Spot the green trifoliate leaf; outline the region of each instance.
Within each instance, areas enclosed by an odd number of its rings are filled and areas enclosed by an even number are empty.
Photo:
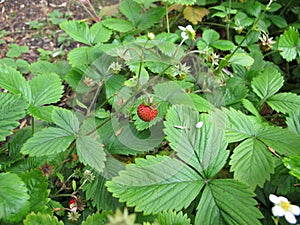
[[[274,162],[272,156],[265,145],[260,141],[256,139],[250,138],[241,143],[235,148],[230,161],[231,169],[229,170],[234,171],[234,179],[247,183],[250,187],[253,191],[257,185],[262,187],[266,180],[270,180],[270,174],[274,172]]]
[[[28,191],[23,181],[16,174],[12,173],[0,173],[0,220],[11,222],[18,222],[22,220],[28,212],[30,203],[29,202],[30,197],[27,192]]]
[[[266,100],[270,97],[274,95],[282,86],[284,81],[282,75],[275,69],[271,67],[269,67],[266,69],[260,74],[254,78],[253,79],[251,83],[253,90],[261,99],[265,101]]]
[[[19,71],[11,67],[3,65],[0,65],[0,86],[5,89],[12,93],[16,94],[20,94],[23,96],[29,101],[31,100],[31,93],[30,88],[27,81],[26,80]]]
[[[195,1],[197,0],[167,0],[168,3],[171,4],[187,5],[192,5],[197,2]]]
[[[299,34],[297,30],[293,27],[291,27],[283,33],[280,37],[278,43],[278,49],[282,57],[288,61],[291,61],[296,58],[297,54],[300,55],[300,49]]]
[[[31,90],[32,96],[32,100],[30,103],[35,106],[39,106],[58,102],[62,96],[63,91],[63,87],[62,82],[58,75],[53,73],[49,73],[51,74],[46,74],[38,76],[35,77],[31,79],[29,83]]]
[[[286,93],[280,93],[273,96],[268,99],[267,102],[270,107],[278,112],[287,113],[300,109],[300,96],[293,93],[288,92]]]
[[[193,201],[200,191],[204,184],[204,180],[195,171],[179,160],[170,158],[166,156],[147,156],[146,159],[136,158],[136,164],[127,165],[126,170],[119,173],[120,175],[107,182],[108,190],[113,193],[113,196],[119,198],[122,203],[126,201],[127,206],[135,206],[135,211],[142,211],[146,214],[156,213],[165,210],[173,209],[178,210],[185,208]]]
[[[46,177],[44,176],[43,175],[41,171],[37,169],[33,170],[29,171],[31,172],[25,172],[20,175],[22,179],[26,185],[28,190],[28,194],[30,195],[30,210],[33,212],[37,213],[39,212],[44,213],[48,213],[52,211],[52,209],[47,208],[48,202],[51,200],[48,197],[50,190],[48,190],[48,183]]]
[[[23,146],[21,150],[22,154],[28,154],[31,156],[43,156],[55,154],[66,150],[73,141],[74,141],[75,137],[68,132],[60,128],[55,128],[51,127],[49,128],[44,128],[44,129],[40,131],[35,133],[33,137],[28,140]]]
[[[79,159],[82,162],[86,165],[88,165],[94,169],[99,173],[101,173],[104,167],[104,163],[106,159],[105,153],[103,148],[101,144],[96,140],[88,136],[79,136],[76,140],[76,147]]]
[[[214,180],[208,183],[204,190],[197,208],[197,212],[195,220],[195,224],[201,224],[214,225],[216,224],[225,225],[229,224],[234,225],[248,224],[255,225],[261,225],[259,219],[263,217],[259,210],[254,206],[258,203],[252,198],[256,195],[254,193],[249,191],[248,186],[245,184],[232,179],[221,179],[219,180]]]
[[[208,120],[210,119],[207,115],[203,114],[199,117],[199,113],[191,108],[181,105],[176,105],[169,109],[166,117],[165,128],[166,126],[165,132],[167,140],[169,140],[171,148],[176,151],[179,158],[197,170],[203,177],[210,178],[220,171],[226,162],[229,153],[225,150],[227,145],[224,141],[224,130],[220,129]]]
[[[170,210],[171,211],[165,211],[161,213],[158,214],[158,221],[160,225],[171,225],[169,224],[176,225],[191,225],[191,221],[190,220],[187,216],[187,215],[182,213],[182,211],[181,211],[178,213],[175,212]]]
[[[75,114],[71,111],[66,109],[60,108],[56,108],[52,115],[52,119],[55,124],[59,127],[65,130],[71,134],[77,134],[79,131],[79,123],[78,119]]]
[[[30,105],[28,109],[29,114],[36,119],[37,119],[48,122],[53,122],[52,115],[53,111],[57,108],[59,107],[57,106],[50,105],[44,106],[36,106]]]
[[[12,130],[18,126],[19,124],[18,120],[22,119],[25,115],[25,109],[26,109],[28,105],[26,102],[26,100],[18,96],[7,93],[0,93],[0,141],[4,141],[7,136],[11,134],[12,134]]]
[[[159,22],[165,13],[165,12],[164,8],[160,7],[156,7],[158,8],[153,8],[147,11],[141,15],[140,16],[140,17],[137,24],[138,29],[145,30],[149,29],[151,27],[155,24]]]
[[[57,217],[49,215],[50,214],[43,214],[39,213],[35,214],[36,213],[32,213],[28,215],[24,221],[24,225],[59,225],[63,225],[65,224],[61,221],[58,221]]]

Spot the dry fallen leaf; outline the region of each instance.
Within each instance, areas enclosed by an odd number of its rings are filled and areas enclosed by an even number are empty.
[[[186,6],[183,12],[184,18],[191,22],[195,25],[202,21],[203,17],[209,14],[210,11],[208,9],[199,7],[187,6]]]

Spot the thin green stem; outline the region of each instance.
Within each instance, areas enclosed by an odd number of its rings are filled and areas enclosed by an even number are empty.
[[[229,0],[229,7],[228,5],[229,11],[226,12],[226,32],[227,40],[230,40],[231,37],[230,32],[230,18],[231,4],[231,0]]]
[[[32,128],[31,126],[32,136],[33,136],[35,132],[35,124],[34,117],[31,117],[31,124]]]
[[[90,114],[91,110],[91,109],[95,104],[97,100],[97,98],[101,90],[102,86],[101,84],[101,87],[98,83],[97,85],[97,89],[95,95],[94,95],[89,107],[88,108],[87,114]]]
[[[167,32],[168,33],[170,33],[170,27],[169,20],[168,9],[168,5],[166,1],[165,6],[165,10],[166,18]]]
[[[279,16],[283,16],[282,15],[290,5],[293,1],[294,0],[290,0],[281,11],[279,14]]]

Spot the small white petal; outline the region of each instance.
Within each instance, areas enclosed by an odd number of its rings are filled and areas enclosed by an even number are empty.
[[[180,30],[185,31],[186,29],[186,28],[182,26],[178,26],[178,27]]]
[[[204,123],[201,121],[196,124],[196,128],[200,129],[203,125]]]
[[[291,211],[294,215],[299,216],[300,214],[300,207],[295,205],[291,205]]]
[[[187,25],[189,26],[186,26],[186,30],[191,31],[189,32],[194,32],[194,30],[192,26],[191,25]]]
[[[285,215],[285,210],[279,206],[275,205],[277,206],[275,206],[272,208],[272,212],[275,217],[277,216],[280,217]]]
[[[288,199],[282,196],[280,196],[277,198],[281,201],[279,202],[289,202]]]
[[[297,222],[297,221],[293,213],[290,212],[286,212],[285,215],[285,219],[291,224],[296,224]]]
[[[188,39],[188,34],[187,36],[186,32],[182,32],[181,35],[181,36],[184,40]]]
[[[272,203],[277,204],[281,201],[279,199],[276,195],[270,194],[269,197],[269,199]]]

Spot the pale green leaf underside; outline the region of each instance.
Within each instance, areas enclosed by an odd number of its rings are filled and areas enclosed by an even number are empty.
[[[44,128],[44,129],[40,131],[35,133],[33,137],[28,140],[23,146],[24,147],[20,150],[24,154],[28,154],[31,156],[43,156],[50,155],[61,152],[65,151],[74,140],[76,138],[66,131],[60,128],[55,128],[51,127],[49,128]]]
[[[254,59],[252,57],[245,53],[235,53],[229,60],[228,62],[230,63],[239,65],[244,66],[250,66],[254,63]]]
[[[78,156],[80,161],[84,163],[86,165],[88,165],[100,173],[103,171],[104,166],[104,162],[106,159],[104,150],[100,143],[94,139],[88,136],[79,136],[76,140],[76,147]]]
[[[30,101],[31,97],[31,94],[30,89],[28,83],[21,73],[15,69],[11,67],[3,65],[0,65],[0,87],[1,87],[7,90],[12,93],[16,94],[20,94],[26,98]]]
[[[300,53],[299,46],[299,34],[297,30],[293,27],[291,27],[281,35],[278,42],[278,49],[282,57],[288,61],[291,61],[296,58],[297,54],[297,51],[299,55],[299,51]]]
[[[288,93],[280,93],[273,96],[268,99],[267,102],[270,107],[278,112],[287,113],[300,109],[300,96],[293,93],[292,93],[286,92]]]
[[[192,166],[203,176],[207,178],[213,177],[224,165],[228,156],[228,152],[226,152],[226,148],[227,144],[223,141],[224,137],[224,130],[218,128],[212,123],[210,123],[208,115],[202,114],[200,117],[198,112],[191,108],[181,105],[176,105],[170,108],[166,117],[165,128],[166,126],[165,132],[167,140],[170,141],[170,146],[177,152],[177,156],[184,161]],[[198,122],[202,122],[203,124],[202,128],[197,128],[196,126]]]
[[[21,221],[24,216],[28,213],[29,209],[29,200],[30,196],[28,195],[26,186],[20,178],[16,174],[10,173],[0,173],[0,220],[9,221],[14,222]]]
[[[24,221],[24,225],[61,225],[65,224],[61,221],[58,221],[57,217],[49,215],[50,214],[43,214],[39,213],[35,214],[36,213],[32,213],[28,215]]]
[[[230,162],[231,167],[230,171],[234,171],[234,179],[238,180],[248,184],[253,191],[257,185],[262,187],[266,180],[270,180],[270,174],[274,172],[274,162],[272,156],[272,154],[268,151],[266,146],[260,141],[256,139],[249,138],[241,143],[235,148]]]
[[[106,183],[109,191],[122,202],[126,201],[128,206],[136,206],[135,211],[142,211],[146,214],[156,213],[165,210],[173,209],[178,210],[188,207],[191,202],[193,201],[200,191],[204,184],[203,179],[192,169],[177,159],[173,159],[166,156],[149,156],[145,159],[137,159],[136,164],[128,165],[125,171],[121,171],[119,176]]]
[[[25,115],[25,109],[26,109],[28,105],[24,99],[18,96],[7,93],[0,93],[0,141],[4,141],[6,137],[11,134],[13,129],[17,127],[19,124],[18,120],[23,118]]]
[[[40,106],[45,104],[49,104],[58,102],[62,96],[63,91],[63,87],[62,82],[58,75],[54,73],[48,73],[50,74],[45,74],[37,76],[31,79],[29,83],[31,89],[32,97],[32,102],[29,102],[35,106]]]
[[[52,115],[53,122],[58,126],[71,134],[77,134],[79,131],[79,123],[78,119],[75,114],[71,111],[66,109],[60,108],[56,108]]]
[[[253,90],[261,99],[265,100],[267,99],[276,93],[282,86],[284,81],[283,78],[279,72],[275,69],[271,67],[269,67],[263,71],[263,73],[254,78],[251,84]]]
[[[52,105],[42,106],[36,106],[30,105],[28,109],[28,113],[33,117],[36,119],[48,122],[53,122],[52,115],[53,111],[57,108],[59,107],[57,106]]]
[[[197,208],[198,211],[196,215],[195,224],[203,224],[210,225],[222,224],[238,225],[245,224],[258,225],[262,223],[257,219],[262,218],[262,215],[256,206],[257,202],[252,198],[255,196],[254,193],[250,192],[247,185],[232,179],[220,179],[211,181],[205,188],[200,200],[199,204]]]

